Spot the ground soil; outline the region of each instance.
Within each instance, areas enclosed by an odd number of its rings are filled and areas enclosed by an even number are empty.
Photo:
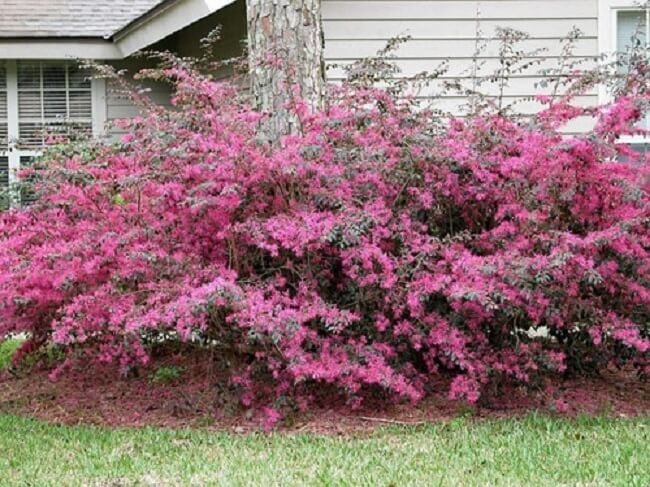
[[[242,433],[260,429],[260,417],[252,411],[241,408],[232,395],[219,386],[213,370],[205,370],[203,357],[196,357],[190,367],[185,356],[183,377],[170,383],[154,383],[151,375],[161,363],[155,364],[135,377],[121,378],[114,369],[106,368],[79,368],[70,371],[54,381],[49,378],[47,370],[39,369],[13,374],[5,372],[0,377],[0,413],[27,415],[53,423],[72,424],[88,424],[115,427],[131,427],[149,425],[178,428],[187,427],[232,431]],[[447,420],[462,415],[483,418],[518,416],[536,410],[555,415],[574,415],[582,413],[625,417],[650,414],[650,384],[640,382],[632,371],[607,371],[597,377],[548,381],[533,392],[517,388],[489,391],[480,404],[471,406],[446,399],[447,385],[443,379],[436,391],[418,405],[369,403],[354,411],[343,403],[318,407],[307,412],[290,414],[280,426],[281,431],[333,433],[367,432],[381,425],[400,424],[414,425]]]

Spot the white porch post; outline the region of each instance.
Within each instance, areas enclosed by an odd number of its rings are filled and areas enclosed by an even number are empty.
[[[105,135],[107,116],[107,83],[105,79],[100,78],[91,80],[91,99],[92,121],[92,132],[94,137],[100,137]]]

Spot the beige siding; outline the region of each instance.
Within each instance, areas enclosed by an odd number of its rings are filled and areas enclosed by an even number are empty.
[[[561,49],[560,40],[575,26],[583,31],[583,37],[578,41],[575,52],[577,58],[592,58],[598,55],[598,0],[484,0],[479,2],[462,0],[323,0],[323,18],[326,43],[327,64],[345,65],[360,57],[371,56],[391,38],[400,35],[409,35],[412,39],[400,47],[396,54],[404,77],[435,69],[445,58],[450,60],[449,72],[442,78],[468,78],[471,74],[478,30],[487,42],[487,47],[481,56],[483,64],[479,74],[488,74],[498,66],[498,45],[494,39],[497,27],[511,27],[528,33],[531,37],[521,45],[527,51],[545,49],[538,56],[541,64],[513,78],[505,92],[509,101],[542,93],[548,93],[550,89],[539,86],[543,79],[538,73],[541,68],[553,68],[557,66]],[[449,97],[439,102],[444,109],[454,108],[464,102],[461,97]],[[441,91],[439,82],[416,94],[426,98]],[[535,112],[539,105],[527,100],[519,105],[522,112]],[[597,95],[595,91],[579,99],[580,104],[590,105],[597,102]],[[333,80],[340,80],[344,74],[340,68],[330,67],[327,75]],[[589,125],[587,120],[572,124],[571,131],[586,129]],[[485,86],[485,91],[493,95],[498,91],[496,87]],[[587,61],[584,66],[593,65],[594,61]]]
[[[560,53],[560,41],[575,25],[585,34],[577,43],[575,56],[579,59],[596,57],[598,53],[598,0],[484,0],[479,2],[463,0],[323,0],[323,17],[329,78],[334,82],[343,78],[343,69],[332,65],[346,65],[361,57],[371,56],[384,46],[389,39],[399,35],[409,35],[413,38],[396,52],[402,76],[410,76],[434,69],[449,58],[449,70],[442,79],[414,94],[425,100],[440,92],[442,81],[452,78],[469,78],[472,71],[478,29],[488,45],[482,54],[480,74],[488,74],[498,66],[498,46],[494,38],[497,27],[511,27],[528,33],[531,37],[521,45],[527,51],[545,49],[544,53],[538,55],[540,64],[522,74],[516,75],[505,90],[506,103],[519,102],[518,109],[524,113],[533,113],[540,107],[534,101],[522,100],[536,94],[549,93],[551,88],[540,86],[539,69],[557,67]],[[153,48],[170,49],[185,55],[196,55],[199,41],[214,25],[222,24],[224,40],[219,47],[219,54],[226,59],[241,53],[241,41],[246,37],[245,0],[237,0],[234,4],[166,39]],[[126,99],[108,94],[107,111],[109,119],[133,116],[137,111]],[[437,102],[441,108],[455,110],[465,101],[462,97],[448,96]],[[152,86],[152,98],[159,103],[168,103],[167,87]],[[583,106],[597,103],[596,91],[577,100]],[[587,129],[590,123],[585,120],[572,123],[570,131]],[[498,87],[486,85],[483,90],[495,96]],[[127,65],[134,71],[137,65],[132,62]],[[583,66],[594,64],[593,59]]]
[[[139,109],[123,91],[123,88],[110,80],[107,84],[107,91],[106,102],[107,106],[106,113],[107,121],[110,127],[110,135],[115,136],[122,134],[122,129],[113,126],[114,120],[132,118],[138,115]],[[153,102],[166,106],[170,105],[170,91],[169,87],[160,83],[156,83],[137,81],[131,81],[133,87],[143,88],[148,90],[147,95]],[[127,74],[127,80],[135,73],[143,68],[142,60],[128,60],[118,63],[113,63],[116,69],[125,70]]]

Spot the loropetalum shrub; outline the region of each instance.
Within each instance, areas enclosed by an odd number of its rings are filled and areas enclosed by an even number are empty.
[[[650,340],[650,185],[647,159],[616,140],[623,134],[635,133],[648,93],[643,83],[630,84],[614,103],[586,110],[571,106],[571,98],[539,99],[548,107],[528,121],[492,110],[450,120],[443,131],[434,115],[387,92],[351,83],[332,89],[328,109],[314,114],[296,104],[302,130],[273,146],[261,142],[256,130],[261,116],[250,108],[234,87],[176,65],[161,72],[175,84],[174,110],[151,108],[141,117],[123,124],[127,133],[120,142],[54,149],[38,173],[40,198],[32,206],[3,213],[0,231],[0,336],[26,332],[30,338],[21,354],[51,342],[65,349],[70,359],[117,363],[123,372],[148,362],[148,344],[174,338],[219,350],[231,362],[230,379],[244,405],[266,405],[270,420],[278,419],[277,406],[289,402],[305,408],[317,394],[340,394],[356,404],[369,395],[418,402],[442,376],[451,378],[449,396],[476,402],[485,386],[506,380],[533,384],[541,374],[591,370],[627,363],[646,370]],[[559,130],[566,122],[587,113],[598,121],[593,132],[569,137]]]

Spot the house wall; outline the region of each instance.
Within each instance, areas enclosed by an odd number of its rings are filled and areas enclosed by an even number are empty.
[[[245,2],[237,1],[221,10],[162,40],[148,49],[154,51],[171,51],[180,56],[186,56],[197,57],[202,55],[200,40],[204,38],[217,26],[221,26],[221,40],[216,44],[214,54],[216,59],[228,59],[242,55],[242,41],[246,36],[246,23]],[[124,95],[115,83],[109,83],[107,88],[106,103],[106,112],[109,125],[117,119],[135,117],[138,113],[138,109],[129,98]],[[134,83],[149,90],[148,95],[152,101],[166,106],[170,105],[170,87],[164,83],[143,82]],[[133,57],[123,61],[111,63],[116,69],[126,69],[129,79],[141,69],[147,67],[153,67],[155,62]],[[224,69],[219,75],[225,77],[231,74],[230,70]],[[121,134],[119,129],[112,128],[110,132],[113,136]]]
[[[139,107],[136,106],[118,83],[109,80],[106,84],[106,117],[109,128],[110,135],[115,136],[122,134],[122,130],[112,126],[113,122],[118,119],[132,118],[138,115]],[[161,83],[133,81],[132,76],[140,70],[150,64],[137,59],[129,59],[118,63],[111,63],[117,70],[125,70],[126,74],[125,79],[135,87],[146,88],[148,91],[147,96],[156,103],[167,106],[170,105],[170,91],[169,87]]]
[[[557,66],[561,49],[560,40],[576,25],[584,34],[577,44],[575,55],[579,60],[598,56],[598,0],[483,0],[479,2],[462,0],[323,0],[322,10],[326,45],[325,50],[329,79],[339,81],[344,75],[340,65],[351,64],[355,59],[372,55],[396,35],[409,35],[413,38],[397,50],[397,59],[402,72],[400,76],[411,76],[426,70],[433,70],[446,59],[450,59],[449,71],[442,79],[459,78],[469,80],[472,71],[478,31],[482,38],[494,39],[497,27],[511,27],[529,33],[531,38],[523,44],[526,50],[546,49],[536,57],[542,64],[513,77],[510,85],[505,90],[506,102],[519,101],[518,110],[529,114],[540,108],[537,103],[527,99],[548,89],[535,85],[545,79],[536,71]],[[219,55],[225,59],[241,54],[241,42],[246,36],[245,1],[239,0],[224,9],[153,46],[157,49],[171,49],[185,56],[198,53],[198,41],[216,25],[223,25],[223,41],[219,48]],[[107,110],[109,120],[134,115],[138,111],[126,101],[109,95]],[[481,56],[482,67],[477,73],[488,74],[498,66],[496,41],[488,40],[485,52]],[[446,96],[435,103],[442,108],[455,111],[465,100],[461,96]],[[442,80],[416,94],[425,101],[440,90]],[[152,97],[163,104],[168,101],[168,89],[153,86]],[[582,120],[572,124],[567,131],[577,132],[589,128],[589,120]],[[595,90],[579,99],[580,104],[590,105],[598,102]],[[484,86],[485,91],[496,94],[496,86]],[[138,65],[130,61],[131,70]]]
[[[583,33],[583,37],[577,42],[575,55],[582,60],[598,56],[598,0],[483,0],[479,2],[463,0],[421,0],[417,1],[397,0],[323,0],[323,18],[326,41],[326,56],[328,64],[349,64],[356,58],[371,55],[383,47],[388,39],[400,35],[410,35],[411,39],[396,52],[403,76],[411,76],[423,71],[433,69],[446,59],[450,59],[449,71],[442,79],[459,78],[468,80],[473,68],[472,58],[476,48],[477,28],[483,38],[494,39],[497,27],[510,27],[529,33],[530,39],[522,44],[526,50],[547,49],[537,57],[547,57],[540,65],[513,77],[511,85],[505,89],[506,102],[519,101],[517,109],[524,113],[532,113],[540,108],[539,104],[524,99],[551,89],[535,85],[545,78],[537,74],[541,68],[552,68],[558,65],[561,49],[560,40],[576,25]],[[478,74],[488,74],[498,66],[496,40],[489,41],[480,61],[484,63]],[[437,106],[453,110],[458,108],[465,100],[461,97],[447,96],[436,102]],[[417,94],[424,99],[440,91],[441,82],[434,82],[430,87]],[[580,104],[590,105],[597,103],[597,93],[594,91],[578,100]],[[587,119],[571,124],[569,131],[585,130],[591,125]],[[340,80],[344,74],[341,68],[331,68],[328,72],[329,79]],[[495,85],[482,88],[493,95],[497,92]],[[593,59],[584,62],[583,67],[594,63]]]

